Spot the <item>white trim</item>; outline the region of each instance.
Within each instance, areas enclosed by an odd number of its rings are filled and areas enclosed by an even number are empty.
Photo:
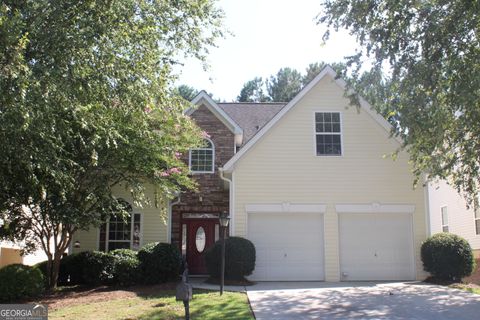
[[[431,219],[430,213],[431,215],[430,208],[430,189],[431,185],[424,177],[424,200],[425,206],[424,204],[425,210],[425,214],[426,232],[426,236],[429,237],[431,236],[431,227],[430,223]]]
[[[129,249],[138,251],[132,248],[133,242],[134,220],[134,215],[139,213],[140,217],[140,241],[138,250],[142,249],[144,238],[143,240],[144,224],[144,213],[139,211],[135,212],[132,208],[132,212],[130,213],[131,231],[130,229],[131,235],[129,241],[130,245]],[[110,240],[109,237],[110,218],[108,216],[107,219],[104,223],[106,224],[105,229],[105,248],[103,248],[105,252],[109,252],[109,242],[128,242],[125,240]],[[99,251],[103,250],[99,247],[100,243],[100,231],[101,225],[97,229],[97,247]]]
[[[448,233],[450,231],[449,224],[448,206],[446,205],[441,205],[440,208],[440,223],[442,232],[446,232]],[[445,208],[446,217],[447,222],[448,223],[444,224],[445,220],[444,222],[443,212],[443,208]],[[444,231],[445,226],[447,229],[447,231]]]
[[[343,113],[340,111],[318,110],[314,110],[316,111],[313,111],[313,140],[314,156],[317,157],[343,157],[344,155],[344,146],[343,125]],[[337,155],[335,154],[327,155],[329,154],[323,155],[318,155],[317,153],[316,142],[316,136],[319,134],[325,134],[340,135],[341,145],[341,154]],[[327,133],[317,133],[316,128],[316,114],[319,113],[338,113],[340,118],[340,132],[338,133],[331,133],[325,132]]]
[[[369,204],[339,204],[335,205],[335,209],[337,213],[387,213],[385,214],[392,213],[402,213],[413,214],[415,210],[415,205],[407,204],[388,204],[373,203]]]
[[[235,215],[235,173],[233,172],[232,174],[230,186],[229,195],[230,199],[229,200],[230,218],[231,216],[230,223],[230,229],[229,231],[231,236],[235,236],[235,220],[236,222]]]
[[[414,218],[413,213],[411,216],[410,214],[411,233],[411,237],[412,243],[411,241],[412,257],[411,268],[412,274],[412,278],[413,280],[417,279],[416,275],[417,273],[416,258],[415,239],[415,235],[414,226],[415,226],[414,222]]]
[[[203,90],[190,102],[194,105],[198,106],[202,104],[206,106],[214,115],[236,135],[243,135],[243,131],[233,119],[225,113],[209,95]],[[184,111],[185,115],[191,116],[195,112],[197,108],[196,107],[192,107]]]
[[[229,226],[229,235],[232,236],[234,235],[234,203],[233,198],[234,200],[233,187],[233,173],[231,179],[228,179],[228,178],[224,176],[224,173],[222,169],[219,169],[219,176],[222,180],[227,182],[229,186],[229,212],[230,222],[228,228]]]
[[[270,204],[247,204],[245,207],[246,212],[251,214],[252,213],[320,213],[322,214],[326,212],[326,205],[318,203],[272,203]]]
[[[189,169],[190,173],[195,174],[214,173],[215,171],[215,145],[211,139],[207,138],[203,138],[204,140],[208,140],[210,143],[212,147],[210,148],[195,148],[189,149]],[[210,171],[192,171],[191,168],[191,154],[192,150],[197,150],[195,151],[202,150],[208,151],[211,150],[212,152],[212,170]]]
[[[323,70],[306,86],[285,106],[253,137],[223,166],[224,170],[229,172],[233,170],[236,162],[259,140],[291,109],[315,86],[326,76],[330,76],[336,84],[345,90],[347,85],[345,81],[341,79],[337,79],[337,73],[328,65],[323,68]],[[392,127],[390,123],[375,111],[369,103],[361,97],[359,97],[360,106],[383,128],[390,134]],[[395,136],[395,140],[401,145],[402,143],[401,139]],[[350,89],[347,93],[351,93]]]

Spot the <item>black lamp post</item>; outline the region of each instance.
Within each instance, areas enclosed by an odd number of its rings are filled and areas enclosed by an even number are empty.
[[[225,268],[225,247],[226,229],[228,226],[230,218],[227,212],[222,212],[219,217],[219,222],[222,229],[222,246],[221,269],[220,290],[220,295],[224,294],[223,293],[224,284]]]

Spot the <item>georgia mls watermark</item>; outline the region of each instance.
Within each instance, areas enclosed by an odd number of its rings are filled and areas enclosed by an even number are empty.
[[[46,305],[38,304],[0,304],[0,320],[48,320],[48,309]]]

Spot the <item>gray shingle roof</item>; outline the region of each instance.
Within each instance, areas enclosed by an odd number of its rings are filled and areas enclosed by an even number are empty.
[[[226,113],[243,129],[244,134],[243,145],[247,142],[271,119],[287,104],[285,103],[218,103],[218,106]]]

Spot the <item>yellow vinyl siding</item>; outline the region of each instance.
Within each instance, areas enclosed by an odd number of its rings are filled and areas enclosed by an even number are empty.
[[[133,213],[142,213],[142,229],[141,246],[151,242],[168,242],[167,235],[167,210],[164,204],[159,203],[157,208],[155,204],[155,198],[154,187],[151,185],[147,185],[146,194],[151,203],[142,207],[136,206],[133,202],[130,193],[121,186],[115,188],[114,193],[117,197],[120,197],[128,201],[133,206]],[[73,243],[78,240],[81,244],[81,248],[73,248],[73,252],[87,251],[94,250],[98,250],[98,240],[99,232],[98,228],[91,227],[88,231],[79,230],[74,234]]]
[[[422,187],[413,190],[413,180],[406,154],[400,153],[396,161],[384,156],[393,153],[400,145],[366,112],[347,105],[349,101],[343,97],[343,90],[327,75],[313,88],[250,149],[235,165],[235,208],[235,235],[246,236],[247,216],[244,205],[255,203],[323,203],[327,205],[325,217],[325,273],[327,281],[339,281],[338,228],[338,216],[335,210],[334,204],[355,204],[370,203],[395,204],[415,204],[414,223],[414,236],[417,279],[424,277],[419,254],[420,246],[426,235],[424,193]],[[316,156],[315,145],[314,112],[340,112],[342,123],[342,156]]]

